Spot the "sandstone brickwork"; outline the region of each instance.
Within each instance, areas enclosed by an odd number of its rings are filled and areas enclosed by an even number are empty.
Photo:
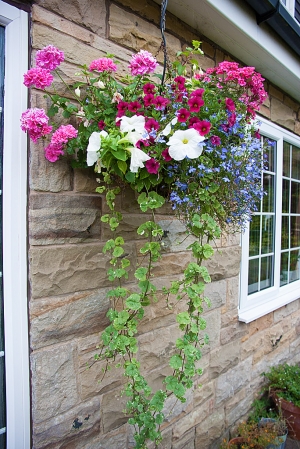
[[[100,223],[100,215],[107,212],[101,195],[95,193],[96,175],[90,170],[71,169],[67,160],[51,164],[45,160],[42,146],[30,143],[28,221],[29,243],[30,323],[32,401],[32,449],[128,449],[134,446],[132,431],[122,412],[125,400],[121,394],[124,378],[116,367],[102,381],[104,364],[93,362],[100,333],[107,324],[106,313],[110,305],[106,295],[109,284],[106,277],[108,262],[101,250],[110,232]],[[261,383],[260,375],[269,365],[288,360],[292,362],[300,361],[300,300],[248,324],[239,322],[237,317],[240,254],[239,239],[223,236],[216,244],[216,255],[207,265],[213,281],[206,289],[213,305],[205,313],[210,343],[203,351],[203,357],[199,364],[204,370],[203,376],[197,380],[184,405],[171,399],[166,404],[166,420],[162,427],[164,437],[159,449],[213,449],[236,421],[246,414]],[[66,60],[62,66],[63,71],[71,80],[76,70],[75,64],[85,64],[108,53],[115,54],[124,70],[132,53],[142,48],[156,53],[160,44],[159,20],[160,8],[154,1],[120,0],[114,2],[110,0],[35,0],[32,9],[31,34],[32,58],[37,50],[49,44],[55,45],[65,52]],[[148,308],[142,323],[139,341],[141,366],[155,389],[170,372],[168,362],[178,330],[172,310],[167,309],[159,293],[158,302]],[[165,206],[158,218],[166,234],[162,259],[156,265],[154,282],[158,289],[174,280],[191,258],[181,224],[174,219],[169,208]],[[229,57],[222,49],[169,13],[166,22],[166,34],[170,58],[194,39],[201,39],[204,52],[201,63],[204,70]],[[261,109],[261,115],[300,135],[300,105],[275,86],[266,81],[269,98]],[[135,232],[141,216],[134,200],[134,192],[125,190],[116,201],[125,217],[120,231],[127,241],[126,251],[134,267],[141,243]],[[45,99],[32,89],[30,98],[31,107],[44,105]],[[281,334],[280,343],[273,344]]]

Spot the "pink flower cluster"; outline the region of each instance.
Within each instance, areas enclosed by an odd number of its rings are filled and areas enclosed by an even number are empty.
[[[51,85],[53,81],[53,77],[49,70],[43,68],[38,67],[34,68],[31,68],[28,72],[24,74],[24,85],[29,88],[30,87],[35,86],[36,88],[44,90],[47,87]]]
[[[51,45],[49,45],[38,51],[36,55],[36,65],[39,67],[47,69],[51,71],[51,70],[55,70],[60,64],[60,63],[64,61],[64,53],[55,47]]]
[[[45,158],[51,162],[56,162],[59,158],[59,156],[64,154],[63,148],[68,141],[69,140],[77,137],[78,131],[71,125],[62,125],[56,130],[52,136],[50,144],[45,148]]]
[[[105,72],[114,72],[117,70],[117,66],[116,65],[113,61],[112,59],[104,57],[105,58],[100,58],[91,62],[89,69],[90,71]]]
[[[49,118],[45,113],[43,109],[35,108],[31,108],[22,113],[21,120],[21,128],[23,131],[28,132],[29,137],[35,142],[40,138],[48,134],[52,131],[52,127],[48,125]]]
[[[130,62],[129,67],[132,76],[143,75],[153,73],[158,65],[158,64],[155,58],[152,54],[145,50],[141,50],[140,52],[132,56],[132,58]]]

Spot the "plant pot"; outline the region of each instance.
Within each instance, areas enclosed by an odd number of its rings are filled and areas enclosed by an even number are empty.
[[[286,429],[285,434],[281,435],[276,438],[275,438],[273,443],[266,446],[266,449],[284,449],[285,447],[288,431],[288,429]],[[261,418],[259,425],[265,425],[268,423],[274,423],[277,421],[273,418]]]
[[[230,448],[230,446],[234,446],[234,445],[238,447],[239,449],[241,446],[241,445],[247,442],[245,438],[241,437],[236,437],[232,439],[231,439],[228,444]],[[255,446],[254,445],[253,449],[263,449],[263,447],[259,445]]]
[[[277,410],[280,411],[287,424],[289,437],[296,440],[300,440],[300,407],[295,406],[294,404],[282,398],[278,397],[276,393],[272,393],[272,397],[275,403]]]

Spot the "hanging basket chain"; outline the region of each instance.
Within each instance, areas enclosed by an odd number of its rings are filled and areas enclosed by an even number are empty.
[[[165,32],[166,13],[168,0],[162,0],[161,7],[161,11],[160,28],[162,37],[162,41],[160,47],[158,51],[162,50],[164,54],[164,61],[163,72],[161,82],[162,87],[164,84],[165,76],[168,65],[169,67],[169,62],[167,53],[166,40],[164,32]]]

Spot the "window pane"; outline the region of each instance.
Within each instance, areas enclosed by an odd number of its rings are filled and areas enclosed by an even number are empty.
[[[300,180],[300,151],[298,147],[292,146],[292,178],[299,180]]]
[[[274,216],[270,215],[264,215],[266,216],[262,216],[262,240],[261,253],[263,254],[270,253],[274,251]]]
[[[267,156],[267,161],[268,171],[275,172],[275,165],[276,145],[276,141],[269,139],[264,138],[264,142],[266,142],[266,140],[271,143],[266,147],[265,151],[265,155]]]
[[[263,198],[263,211],[266,212],[274,212],[274,190],[275,192],[274,185],[275,177],[272,175],[265,173],[263,175],[263,186],[264,190],[266,193]]]
[[[291,219],[291,248],[293,248],[300,247],[300,216],[292,216]]]
[[[291,182],[291,213],[300,213],[300,183],[292,181]]]
[[[271,287],[273,284],[273,256],[269,256],[267,257],[263,257],[261,260],[261,267],[260,286],[260,290]]]
[[[290,177],[290,144],[286,143],[288,142],[283,142],[283,176]]]
[[[254,256],[259,254],[260,242],[260,216],[253,216],[252,220],[250,223],[250,227],[249,248],[249,257]]]
[[[285,179],[283,179],[282,186],[282,213],[289,213],[289,201],[290,181]]]
[[[289,249],[289,237],[290,233],[289,226],[289,217],[287,216],[282,216],[282,223],[281,242],[281,249]]]
[[[259,264],[259,259],[252,259],[254,260],[249,260],[248,279],[248,294],[254,293],[258,291],[258,284]]]

